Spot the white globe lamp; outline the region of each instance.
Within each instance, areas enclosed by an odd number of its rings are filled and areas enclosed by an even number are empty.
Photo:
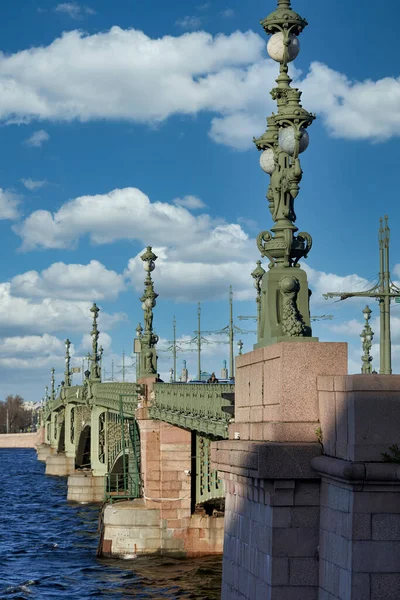
[[[271,59],[277,62],[282,63],[284,59],[285,44],[284,43],[284,36],[283,32],[277,32],[271,36],[268,42],[267,47],[267,51]],[[288,62],[292,61],[298,56],[300,49],[300,45],[298,37],[290,33],[289,38],[288,53]]]
[[[274,151],[271,149],[266,149],[261,153],[260,160],[260,165],[263,171],[268,174],[271,175],[274,171],[276,167],[274,157]]]
[[[289,154],[291,156],[293,156],[295,152],[296,142],[295,135],[295,131],[293,127],[289,127],[280,130],[279,135],[279,144],[282,150]],[[301,136],[299,143],[299,153],[304,152],[307,148],[309,144],[309,137],[308,133],[305,129],[301,128],[300,130]]]

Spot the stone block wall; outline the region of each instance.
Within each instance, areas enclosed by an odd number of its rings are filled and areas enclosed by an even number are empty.
[[[275,441],[300,442],[316,442],[316,430],[319,424],[318,392],[316,382],[319,375],[345,375],[347,371],[347,345],[342,343],[299,342],[286,342],[258,349],[238,357],[236,363],[235,421],[229,428],[230,439]]]
[[[270,480],[270,481],[251,479],[232,475],[230,480],[225,480],[226,490],[226,521],[224,545],[222,600],[261,600],[271,598],[282,600],[318,600],[318,570],[317,551],[319,536],[319,481]]]

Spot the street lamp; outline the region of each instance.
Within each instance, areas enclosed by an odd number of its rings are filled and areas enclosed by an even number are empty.
[[[174,379],[174,369],[171,367],[169,371],[170,375],[170,383],[172,383]]]
[[[71,386],[71,382],[70,361],[70,349],[71,343],[69,339],[67,338],[65,342],[66,353],[65,356],[65,384],[67,387]]]
[[[368,374],[372,373],[372,363],[371,365],[373,359],[370,353],[372,346],[372,342],[374,334],[369,323],[371,314],[372,312],[368,305],[363,310],[365,321],[364,327],[360,335],[361,340],[362,344],[363,353],[362,357],[362,374]]]
[[[242,340],[240,340],[237,343],[239,357],[240,356],[242,355],[243,344]]]
[[[157,257],[152,251],[150,245],[141,256],[143,262],[143,266],[147,274],[144,284],[145,287],[143,296],[140,299],[144,313],[144,331],[141,335],[140,340],[140,345],[141,349],[139,367],[139,376],[152,375],[157,375],[157,364],[156,345],[159,338],[153,331],[153,309],[156,305],[156,299],[158,295],[154,290],[154,285],[152,280],[151,273],[155,268],[155,262]]]
[[[300,49],[298,37],[307,25],[307,21],[291,9],[291,0],[278,0],[278,8],[260,23],[270,37],[267,48],[270,57],[280,65],[280,72],[276,81],[277,86],[272,89],[271,96],[277,103],[277,112],[267,118],[267,130],[262,136],[254,140],[257,149],[261,151],[260,166],[271,177],[267,195],[269,208],[274,224],[270,231],[262,231],[257,238],[257,246],[262,256],[269,259],[269,271],[258,280],[259,269],[254,272],[255,286],[261,285],[259,295],[260,315],[256,348],[293,338],[313,339],[310,324],[308,283],[306,273],[298,267],[299,260],[307,257],[313,243],[310,234],[297,231],[294,201],[299,192],[299,185],[303,174],[298,156],[307,149],[309,142],[307,129],[316,117],[301,106],[301,91],[290,86],[292,81],[288,73],[288,63],[296,58]]]

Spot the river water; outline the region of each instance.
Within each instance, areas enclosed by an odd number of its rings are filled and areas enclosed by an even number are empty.
[[[98,517],[99,507],[90,505],[71,505],[66,503],[67,491],[67,478],[45,477],[45,464],[38,461],[34,450],[12,449],[0,449],[0,600],[33,600],[62,599],[75,600],[96,599],[121,600],[134,598],[141,599],[177,599],[218,600],[220,596],[221,570],[221,559],[217,557],[182,560],[159,557],[140,557],[132,561],[105,560],[96,558]]]

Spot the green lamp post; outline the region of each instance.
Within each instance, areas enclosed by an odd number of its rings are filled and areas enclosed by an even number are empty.
[[[65,358],[65,374],[64,380],[65,378],[64,385],[67,387],[71,386],[71,380],[70,359],[70,349],[71,343],[69,339],[66,339],[65,344],[66,351]]]
[[[372,311],[367,304],[363,311],[365,322],[363,330],[360,336],[362,344],[363,353],[362,357],[362,374],[372,374],[372,363],[371,365],[373,359],[370,353],[372,346],[372,342],[374,334],[369,323]]]
[[[88,355],[88,363],[90,360],[90,379],[92,382],[96,381],[101,382],[101,355],[99,351],[98,342],[100,331],[98,330],[97,321],[100,310],[96,304],[94,303],[90,310],[93,315],[93,321],[91,334],[92,338],[92,353]]]
[[[157,375],[157,362],[156,345],[159,339],[153,330],[153,309],[156,305],[156,300],[158,295],[154,290],[154,286],[151,273],[155,268],[155,262],[157,257],[152,251],[150,245],[141,256],[143,262],[143,266],[147,274],[144,284],[144,294],[140,299],[144,313],[144,330],[140,334],[139,377]]]
[[[307,129],[316,117],[301,106],[301,92],[290,85],[292,81],[288,73],[288,63],[296,58],[300,50],[299,37],[308,22],[291,9],[291,0],[278,0],[278,8],[260,23],[270,37],[267,50],[271,58],[280,64],[280,72],[276,81],[277,86],[272,89],[271,96],[277,103],[277,113],[267,118],[267,130],[262,136],[254,140],[257,149],[261,151],[260,166],[271,177],[267,195],[269,208],[274,224],[270,231],[262,231],[257,238],[257,246],[262,256],[269,259],[269,270],[262,278],[260,297],[260,313],[257,349],[279,341],[301,339],[313,339],[310,325],[309,302],[310,293],[306,274],[298,265],[299,259],[306,258],[312,246],[312,238],[307,232],[298,232],[294,202],[298,194],[302,173],[299,156],[307,148],[309,141]],[[256,285],[257,280],[253,273]]]
[[[55,387],[55,369],[54,366],[51,370],[51,400],[54,401],[56,396]]]

